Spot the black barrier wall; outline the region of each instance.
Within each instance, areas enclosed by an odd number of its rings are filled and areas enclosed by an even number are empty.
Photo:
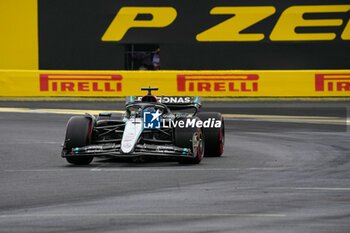
[[[116,0],[38,0],[39,24],[39,69],[46,69],[118,70],[129,68],[127,52],[131,45],[159,45],[160,49],[161,69],[170,70],[179,70],[183,69],[194,70],[247,69],[350,69],[350,64],[350,11],[350,0],[319,0],[277,1],[255,0],[248,1],[226,0],[207,0],[193,1],[178,0],[174,1],[164,0],[155,1],[149,0],[130,0],[126,1]],[[157,27],[132,27],[118,40],[112,37],[102,40],[105,33],[122,7],[144,7],[163,7],[174,8],[176,15],[172,22],[167,26]],[[166,21],[166,16],[160,20],[157,16],[147,13],[139,13],[133,20],[137,23],[151,21],[157,22]],[[300,18],[307,20],[328,19],[334,21],[317,25],[303,25],[303,19],[298,25],[293,8],[297,13],[304,12]],[[295,33],[297,38],[299,34],[311,33],[307,39],[296,39],[284,32],[285,25],[294,25],[295,29],[288,31]],[[317,33],[333,33],[335,38],[319,39]],[[253,38],[244,39],[244,35],[253,34]],[[221,23],[226,25],[220,28],[212,29]],[[235,9],[227,7],[244,7],[252,7],[245,9],[241,8]],[[213,30],[206,35],[200,34],[208,30]],[[173,10],[165,14],[171,17]],[[311,6],[307,10],[301,6]],[[221,39],[217,35],[223,35]]]

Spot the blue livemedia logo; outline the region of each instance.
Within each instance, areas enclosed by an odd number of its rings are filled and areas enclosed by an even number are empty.
[[[147,129],[159,129],[161,124],[161,113],[158,109],[155,113],[155,111],[149,112],[151,111],[144,111],[144,128]]]

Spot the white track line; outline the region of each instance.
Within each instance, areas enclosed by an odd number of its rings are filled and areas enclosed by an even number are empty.
[[[246,187],[235,187],[236,190],[265,190],[263,189],[270,190],[303,190],[308,191],[308,190],[327,191],[350,191],[350,188],[348,187],[259,187],[250,186]],[[211,189],[211,187],[207,187],[210,189]]]
[[[248,171],[279,171],[289,169],[287,168],[272,168],[274,167],[268,168],[270,167],[262,168],[143,168],[108,168],[96,167],[92,168],[84,167],[76,167],[73,169],[68,168],[56,169],[11,169],[3,170],[3,172],[58,172],[65,171],[63,172],[71,171],[75,171],[79,172],[80,171],[109,172],[155,172],[153,171],[159,172],[163,171],[167,172],[172,171]]]
[[[350,188],[339,188],[323,187],[296,187],[293,189],[300,190],[317,190],[332,191],[350,191]]]
[[[286,214],[274,214],[254,213],[250,214],[238,213],[58,213],[56,214],[14,214],[0,215],[0,218],[31,218],[35,217],[39,218],[56,217],[134,217],[145,217],[149,216],[166,217],[219,217],[217,216],[224,217],[286,217]]]
[[[248,170],[267,171],[278,171],[287,169],[285,168],[93,168],[95,169],[91,169],[91,171],[105,171],[110,172],[117,171],[139,171],[143,172],[148,171],[241,171]]]

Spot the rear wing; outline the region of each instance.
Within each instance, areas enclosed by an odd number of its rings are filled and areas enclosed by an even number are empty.
[[[165,104],[167,106],[171,109],[177,109],[194,107],[199,108],[202,106],[202,97],[194,96],[196,97],[184,96],[162,96],[160,97],[155,97],[157,98],[159,103]],[[126,97],[126,104],[134,103],[136,102],[140,102],[142,98],[142,96],[130,96]]]

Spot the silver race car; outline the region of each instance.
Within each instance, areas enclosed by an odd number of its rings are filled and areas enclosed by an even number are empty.
[[[113,157],[134,158],[153,157],[172,158],[181,163],[188,163],[197,164],[201,162],[204,156],[222,156],[225,138],[224,120],[220,112],[199,112],[201,105],[201,97],[173,97],[165,96],[157,97],[152,95],[151,91],[157,91],[158,88],[141,88],[149,93],[144,96],[132,96],[126,97],[125,113],[121,114],[105,112],[95,116],[87,113],[83,116],[72,116],[68,122],[66,129],[66,134],[61,155],[71,164],[80,165],[86,165],[92,162],[94,157]]]

